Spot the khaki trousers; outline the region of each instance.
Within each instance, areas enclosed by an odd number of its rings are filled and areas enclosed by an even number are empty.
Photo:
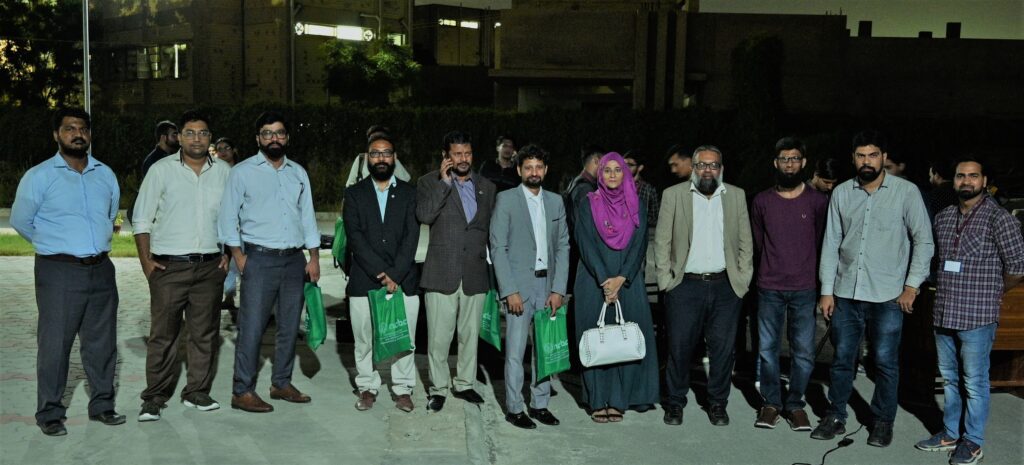
[[[438,292],[427,292],[425,295],[428,330],[428,349],[429,369],[432,385],[428,391],[430,395],[447,396],[452,385],[456,391],[463,391],[474,388],[477,370],[477,352],[481,325],[482,309],[486,293],[471,295],[464,294],[461,284],[453,294],[445,294]],[[458,336],[457,361],[456,375],[452,383],[448,358],[450,345],[457,330]]]
[[[382,384],[379,372],[374,368],[373,359],[373,332],[369,301],[368,297],[349,297],[349,310],[354,342],[354,356],[357,373],[355,380],[359,392],[369,391],[377,395]],[[413,347],[409,353],[398,358],[391,365],[392,391],[395,395],[411,394],[416,384],[416,370],[414,362],[415,352],[415,338],[419,307],[419,299],[418,295],[404,296],[404,301],[408,326]]]

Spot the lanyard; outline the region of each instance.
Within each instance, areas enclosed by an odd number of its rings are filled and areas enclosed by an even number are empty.
[[[958,226],[954,237],[953,248],[953,255],[958,257],[960,239],[963,233],[966,229],[970,221],[975,215],[982,205],[981,205],[986,199],[983,198],[966,216],[963,222]]]

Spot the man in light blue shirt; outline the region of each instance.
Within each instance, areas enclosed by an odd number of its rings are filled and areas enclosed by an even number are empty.
[[[231,171],[222,201],[218,225],[220,241],[229,247],[242,275],[243,292],[238,320],[238,334],[235,356],[232,407],[251,412],[268,412],[274,409],[255,393],[255,383],[259,368],[260,343],[276,302],[276,343],[270,398],[300,403],[310,402],[310,398],[296,389],[291,383],[296,337],[303,304],[303,274],[308,275],[312,282],[318,281],[320,272],[318,260],[320,237],[315,218],[308,175],[302,167],[285,156],[289,135],[288,123],[280,113],[269,111],[258,116],[255,126],[260,152],[235,166]],[[307,263],[302,252],[304,248],[309,250],[310,257]]]
[[[858,176],[835,187],[831,198],[819,269],[821,292],[819,304],[824,317],[831,320],[831,338],[835,347],[834,359],[830,370],[829,411],[811,435],[813,439],[828,440],[845,433],[848,400],[852,392],[856,361],[861,341],[866,331],[872,346],[877,372],[871,408],[875,420],[866,444],[886,448],[891,442],[897,409],[899,373],[899,350],[904,312],[910,314],[921,283],[925,280],[934,248],[931,226],[922,197],[914,184],[883,171],[887,155],[887,141],[878,131],[863,131],[853,138],[853,159]]]
[[[66,408],[62,403],[69,367],[69,355],[76,336],[80,338],[82,361],[90,384],[89,418],[111,426],[125,423],[125,417],[114,411],[114,378],[116,359],[116,320],[118,297],[113,265],[109,259],[114,220],[118,212],[119,189],[116,177],[109,167],[90,156],[91,128],[90,116],[80,109],[62,108],[54,115],[53,136],[60,149],[55,156],[31,168],[20,181],[11,214],[11,224],[35,249],[35,285],[38,310],[37,403],[36,421],[44,434],[52,436],[65,435]]]

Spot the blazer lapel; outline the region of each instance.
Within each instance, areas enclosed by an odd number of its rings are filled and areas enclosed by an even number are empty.
[[[457,184],[459,182],[456,180],[452,180],[452,189],[455,191],[450,193],[450,196],[455,198],[455,204],[458,209],[460,216],[467,225],[469,222],[465,214],[465,210]],[[474,186],[476,186],[476,183],[474,179]]]
[[[381,222],[383,225],[387,225],[390,218],[394,215],[394,211],[397,207],[396,204],[398,200],[397,198],[396,191],[397,184],[389,188],[387,194],[387,199],[385,207],[385,214]],[[376,202],[376,192],[374,192],[374,199]],[[379,206],[378,209],[378,219],[379,217]]]
[[[687,241],[688,245],[692,244],[693,230],[693,192],[687,188],[683,190],[681,206],[683,212],[684,226],[683,230],[688,232]]]
[[[529,206],[524,193],[523,194],[522,188],[519,188],[516,196],[520,205],[520,210],[525,217],[524,219],[524,223],[529,234],[533,242],[536,243],[536,238],[533,229],[532,222],[532,218],[530,213]]]
[[[477,209],[476,214],[472,220],[466,220],[468,221],[467,225],[472,225],[479,221],[482,216],[482,208],[484,196],[484,191],[479,181],[480,175],[476,172],[472,172],[471,177],[474,183],[474,197],[475,195]],[[459,200],[460,208],[462,207],[461,198]],[[465,211],[463,207],[463,216]]]

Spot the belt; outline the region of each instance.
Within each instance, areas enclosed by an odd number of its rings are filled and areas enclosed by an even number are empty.
[[[49,260],[62,262],[82,264],[85,265],[95,265],[104,261],[108,256],[108,252],[103,252],[97,255],[85,257],[78,257],[66,254],[40,255],[36,255],[37,257]]]
[[[534,274],[536,278],[542,278],[547,277],[547,269],[543,269],[545,270],[535,270]]]
[[[251,243],[245,243],[245,250],[246,254],[253,253],[253,252],[264,255],[283,256],[288,256],[296,253],[300,253],[303,249],[299,248],[275,249],[266,247]]]
[[[191,263],[201,263],[215,260],[219,260],[222,255],[221,253],[197,254],[175,255],[153,255],[152,258],[158,261]]]
[[[707,273],[684,273],[684,279],[698,280],[703,281],[713,281],[727,278],[727,271],[719,271],[721,272]]]

